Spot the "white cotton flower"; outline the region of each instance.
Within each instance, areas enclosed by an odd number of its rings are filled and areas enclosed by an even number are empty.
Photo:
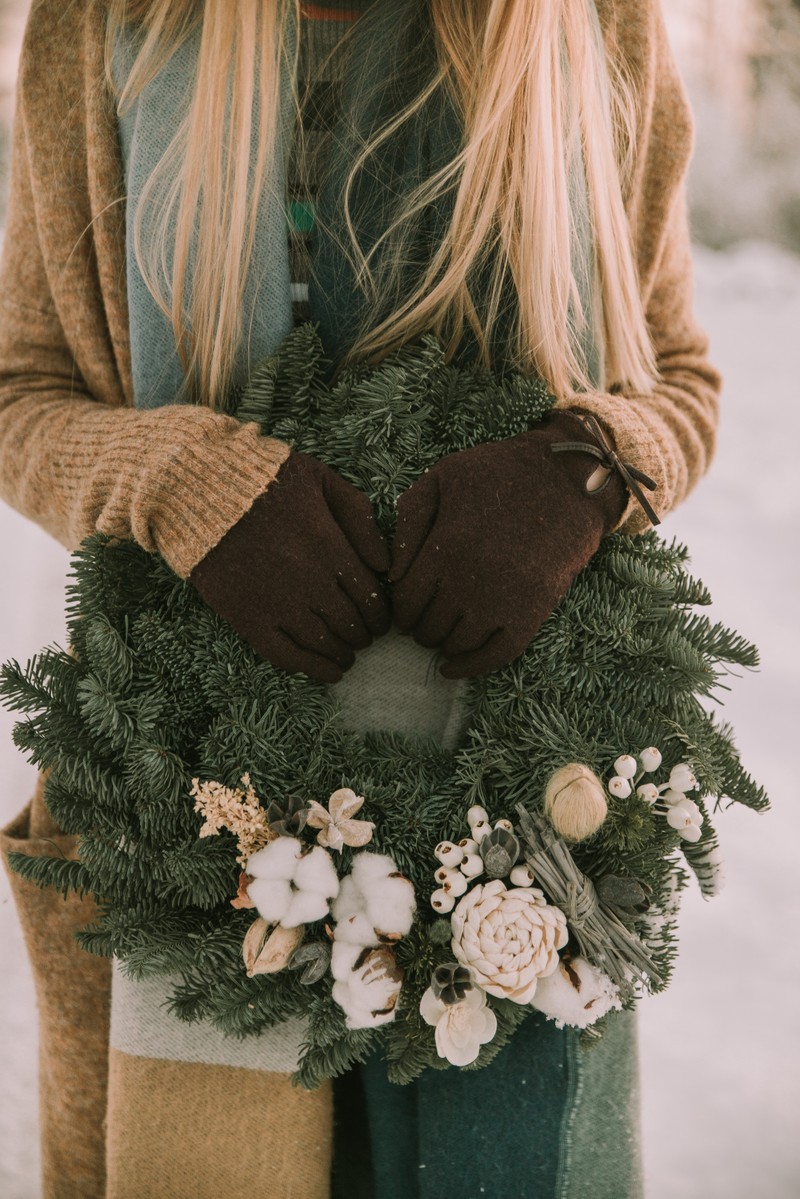
[[[374,931],[371,943],[378,942],[379,936],[400,937],[406,935],[411,927],[416,909],[416,902],[413,884],[398,872],[395,862],[389,856],[364,851],[354,855],[351,873],[341,882],[338,896],[332,906],[332,913],[337,924],[355,915],[363,915]],[[459,871],[452,871],[453,875],[465,882]]]
[[[494,1013],[488,1006],[485,992],[474,986],[458,1003],[448,1005],[436,996],[433,989],[429,987],[422,996],[420,1003],[420,1013],[427,1024],[435,1027],[435,1039],[438,1056],[457,1066],[466,1066],[477,1059],[482,1045],[491,1041],[497,1030],[497,1021]]]
[[[697,780],[687,763],[681,763],[672,768],[669,779],[669,787],[677,791],[685,792],[697,788]]]
[[[416,902],[413,884],[403,876],[387,877],[378,883],[374,883],[365,891],[366,905],[366,914],[376,931],[386,936],[401,937],[406,935],[411,929],[416,909]],[[466,880],[459,873],[458,877],[466,885]]]
[[[344,1010],[346,1027],[351,1030],[378,1027],[393,1020],[402,984],[403,972],[397,964],[393,951],[387,946],[375,946],[371,949],[356,950],[355,946],[341,946],[338,954],[335,940],[332,955],[332,970],[335,980],[332,990],[332,998]],[[334,957],[336,957],[336,966],[334,971]],[[355,949],[356,958],[351,957]]]
[[[365,910],[363,895],[350,874],[341,880],[338,894],[331,906],[331,910],[334,920],[341,922],[356,914],[363,914]]]
[[[622,776],[618,775],[611,778],[608,784],[608,791],[614,796],[620,798],[626,798],[630,795],[632,790],[630,780]]]
[[[662,761],[662,755],[659,749],[653,745],[642,750],[639,755],[639,760],[643,769],[646,773],[650,773],[658,769]]]
[[[335,932],[335,940],[362,947],[369,946],[375,944],[375,931],[367,916],[363,913],[358,913],[338,921]]]
[[[615,760],[614,767],[617,776],[627,779],[633,778],[637,771],[637,760],[631,755],[622,755]]]
[[[532,1002],[532,1006],[554,1021],[560,1029],[566,1025],[583,1029],[594,1023],[612,1009],[620,1009],[622,1005],[618,989],[608,977],[582,957],[571,958],[568,966],[562,961],[553,973],[539,980]]]
[[[636,791],[637,796],[642,799],[645,803],[652,805],[656,803],[659,798],[659,794],[657,786],[652,783],[647,783],[639,786]]]
[[[245,872],[254,879],[247,887],[247,893],[261,916],[271,924],[280,924],[286,929],[323,919],[329,912],[330,900],[338,894],[339,882],[334,865],[327,851],[320,847],[310,848],[294,837],[279,837],[249,857]]]

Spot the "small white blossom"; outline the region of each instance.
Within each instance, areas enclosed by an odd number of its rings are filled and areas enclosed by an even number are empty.
[[[426,1023],[434,1027],[437,1052],[440,1057],[457,1066],[466,1066],[477,1059],[482,1045],[491,1041],[497,1030],[496,1016],[488,1006],[486,994],[475,986],[458,1003],[447,1005],[435,995],[433,989],[429,987],[422,996],[420,1003],[420,1012]]]

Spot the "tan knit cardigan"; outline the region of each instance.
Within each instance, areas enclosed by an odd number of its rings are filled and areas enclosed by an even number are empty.
[[[259,435],[258,428],[199,406],[171,405],[147,412],[133,409],[125,271],[125,194],[114,110],[103,72],[103,0],[35,0],[21,59],[8,222],[0,279],[0,497],[72,549],[94,530],[137,540],[147,551],[157,550],[183,578],[265,489],[289,451],[283,443]],[[627,204],[646,313],[662,379],[653,395],[588,394],[579,398],[613,433],[622,455],[657,480],[656,508],[662,515],[680,501],[706,470],[714,442],[720,379],[707,360],[707,338],[695,322],[684,182],[692,142],[690,111],[666,38],[658,0],[597,0],[604,31],[635,77],[641,114],[637,158]],[[624,531],[639,532],[649,523],[632,501],[623,518]]]

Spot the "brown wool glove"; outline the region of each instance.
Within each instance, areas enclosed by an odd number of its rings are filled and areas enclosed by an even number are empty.
[[[535,430],[447,455],[400,496],[391,571],[395,623],[423,646],[440,648],[446,660],[440,672],[450,678],[468,677],[494,670],[518,657],[598,548],[601,537],[615,527],[627,504],[627,491],[621,475],[613,471],[599,490],[588,492],[585,485],[598,466],[598,457],[577,449],[555,452],[550,448],[559,443],[589,443],[604,456],[602,444],[575,413],[554,412]]]
[[[337,682],[354,661],[354,652],[389,630],[392,616],[377,574],[388,570],[391,557],[366,495],[314,457],[292,451],[281,466],[275,478],[244,515],[192,570],[188,578],[206,602],[263,657],[279,668],[327,683]]]

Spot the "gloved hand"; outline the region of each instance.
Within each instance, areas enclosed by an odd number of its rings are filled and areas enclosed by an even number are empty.
[[[192,570],[188,578],[206,602],[264,658],[280,668],[329,683],[337,682],[354,662],[354,652],[390,629],[390,610],[377,574],[389,570],[390,551],[379,529],[367,496],[313,456],[291,451],[271,483],[251,507]]]
[[[598,457],[609,462],[601,442],[574,412],[554,412],[535,430],[445,456],[400,496],[391,570],[394,622],[424,647],[438,647],[446,659],[440,673],[449,678],[469,677],[496,669],[518,657],[598,548],[601,537],[616,526],[628,501],[622,475],[612,470],[599,490],[588,492],[585,485],[598,468]],[[599,457],[574,449],[554,453],[551,446],[567,442],[595,445]]]

